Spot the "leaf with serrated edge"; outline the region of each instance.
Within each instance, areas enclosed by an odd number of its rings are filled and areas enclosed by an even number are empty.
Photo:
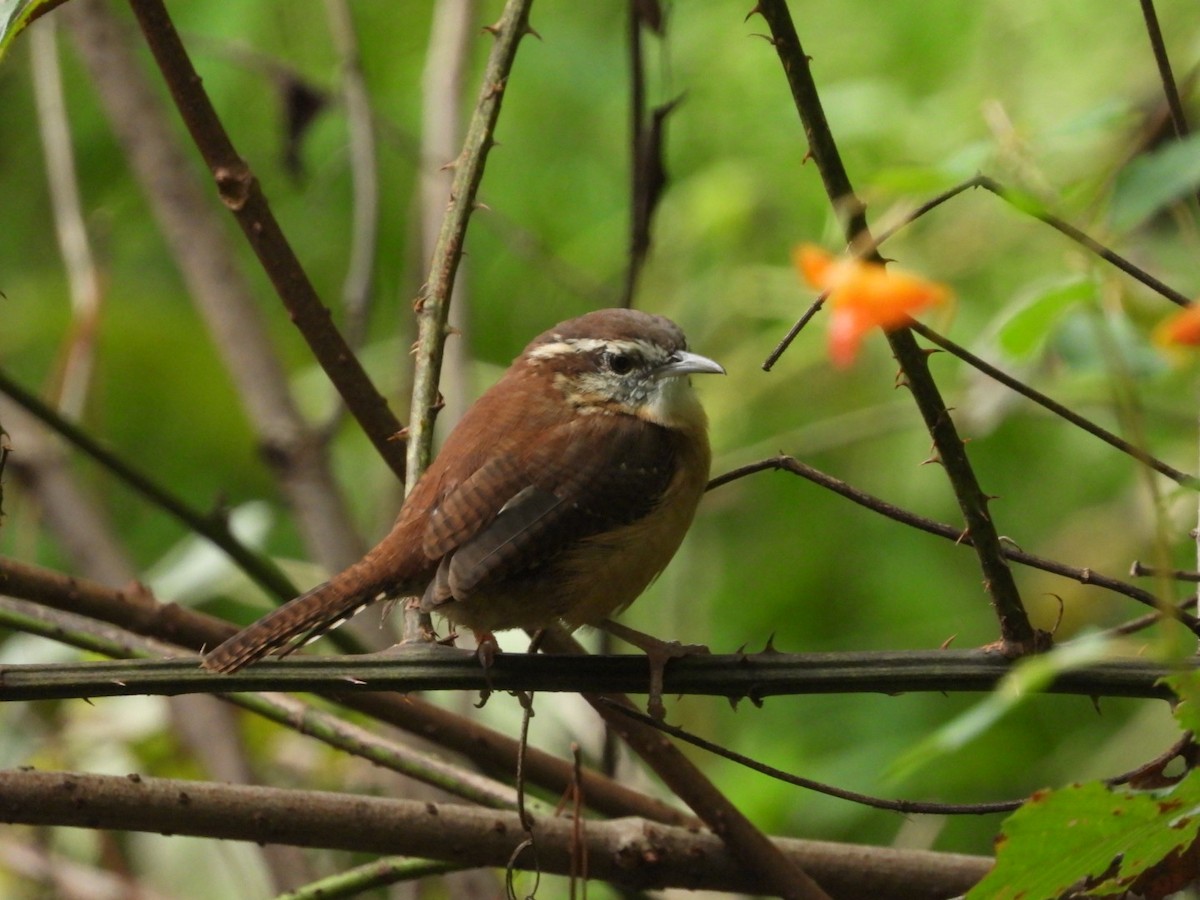
[[[997,846],[997,863],[991,872],[967,894],[968,900],[995,900],[1060,896],[1086,879],[1088,896],[1112,896],[1125,892],[1136,878],[1173,853],[1181,853],[1195,841],[1200,830],[1200,774],[1193,770],[1170,791],[1143,793],[1111,789],[1100,783],[1079,784],[1058,790],[1039,792],[1005,821]]]

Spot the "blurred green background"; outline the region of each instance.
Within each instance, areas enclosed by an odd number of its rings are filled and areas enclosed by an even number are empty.
[[[760,364],[812,298],[790,268],[789,250],[802,240],[840,249],[838,234],[777,59],[747,1],[671,4],[665,40],[647,38],[649,102],[683,99],[667,125],[668,181],[635,304],[681,322],[694,348],[723,362],[730,375],[697,384],[711,417],[715,474],[782,450],[899,505],[954,525],[961,521],[941,468],[925,464],[930,442],[879,335],[870,336],[856,367],[836,371],[828,360],[820,315],[768,374]],[[1150,47],[1135,4],[932,0],[808,0],[791,6],[845,162],[876,229],[979,170],[1024,191],[1189,296],[1197,292],[1195,215],[1152,203],[1128,183],[1163,101]],[[774,641],[784,651],[923,649],[982,645],[998,635],[971,552],[890,522],[789,475],[767,472],[713,491],[676,562],[624,619],[636,627],[724,652]],[[475,394],[542,328],[621,297],[628,214],[628,79],[624,4],[535,4],[536,39],[521,46],[466,247],[466,336]],[[1153,348],[1148,332],[1172,307],[1059,235],[980,190],[962,195],[892,239],[885,255],[953,287],[957,302],[924,321],[1184,470],[1196,470],[1195,365]],[[95,378],[83,424],[200,508],[265,501],[273,512],[265,546],[284,561],[303,555],[235,395],[64,33],[64,75],[85,211],[107,283]],[[719,699],[670,700],[671,719],[782,769],[868,793],[967,802],[1024,796],[1036,788],[1117,773],[1160,752],[1177,732],[1161,704],[1048,696],[1029,703],[959,752],[898,781],[887,774],[894,760],[978,697],[913,695],[778,698],[733,712]],[[1134,558],[1194,568],[1195,497],[1150,482],[1131,461],[939,354],[931,364],[964,436],[1001,532],[1026,550],[1123,578]],[[272,60],[333,91],[339,73],[321,3],[192,1],[171,10],[238,151],[251,163],[321,297],[335,306],[347,262],[351,196],[344,112],[336,105],[323,113],[301,147],[302,177],[284,169],[282,115],[275,83],[255,60]],[[412,300],[425,276],[414,221],[421,78],[430,24],[430,5],[358,0],[352,5],[380,136],[382,228],[367,366],[405,419]],[[0,64],[0,291],[0,362],[31,389],[53,385],[70,328],[67,288],[55,241],[31,92],[27,34]],[[764,829],[799,836],[988,853],[1000,817],[907,819],[800,792],[698,754],[703,765]],[[81,703],[0,712],[0,760],[93,764],[98,745],[61,742],[97,712]],[[1134,603],[1040,573],[1016,572],[1036,625],[1050,629],[1063,602],[1061,638],[1137,616]],[[90,465],[78,469],[110,509],[139,568],[162,576],[185,533]],[[336,467],[367,537],[382,535],[398,505],[389,474],[350,423],[336,441]],[[276,344],[307,410],[325,410],[329,392],[262,275],[253,275]],[[71,569],[10,478],[0,553]],[[189,772],[153,726],[108,729],[99,740],[129,771]],[[1178,79],[1188,85],[1200,46],[1200,18],[1191,2],[1157,3]],[[534,737],[559,750],[589,726],[583,714],[556,724],[548,711],[537,719]],[[228,600],[239,591],[199,593],[194,603],[248,621],[255,613]],[[43,644],[13,635],[0,650],[6,662],[46,658]],[[491,40],[479,33],[472,43],[466,114]],[[498,698],[478,715],[510,729],[516,703]],[[151,701],[101,702],[107,715],[158,708]],[[481,3],[480,24],[496,19],[499,3]]]

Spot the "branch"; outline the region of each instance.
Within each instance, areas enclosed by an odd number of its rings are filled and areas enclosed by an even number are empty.
[[[493,137],[508,79],[520,40],[530,32],[528,20],[532,0],[508,0],[499,21],[486,29],[496,40],[485,68],[480,93],[460,155],[454,163],[454,176],[446,212],[431,260],[429,276],[416,303],[418,322],[417,363],[414,375],[407,465],[410,483],[427,467],[431,457],[434,419],[439,408],[438,392],[451,297],[468,225],[488,155],[495,142]]]
[[[545,654],[500,653],[486,672],[472,651],[417,647],[389,654],[292,658],[262,662],[230,675],[202,670],[193,659],[150,659],[104,662],[5,665],[0,672],[0,702],[116,696],[269,691],[332,693],[348,696],[382,691],[415,692],[433,690],[562,693],[646,693],[649,685],[649,666],[644,654],[575,656],[560,648]],[[883,651],[792,654],[769,648],[763,652],[701,655],[672,660],[664,674],[664,694],[711,696],[756,702],[772,696],[845,693],[988,692],[1013,668],[1014,663],[999,654],[981,650]],[[1045,691],[1058,694],[1166,699],[1174,695],[1158,680],[1179,669],[1200,666],[1200,661],[1164,663],[1131,656],[1060,673]]]
[[[0,771],[0,819],[7,822],[188,835],[346,850],[361,853],[396,853],[451,861],[461,865],[504,867],[525,836],[516,814],[463,806],[309,791],[211,784],[172,779],[89,775],[61,772]],[[765,894],[770,887],[711,835],[629,819],[606,822],[587,821],[582,830],[569,818],[536,817],[537,858],[521,853],[515,867],[567,874],[572,863],[572,848],[582,833],[590,877],[637,889],[679,887]],[[837,894],[889,898],[941,896],[964,892],[986,873],[992,861],[980,857],[779,839],[776,844],[788,858],[817,872]]]
[[[158,604],[148,591],[119,592],[87,580],[68,577],[0,557],[0,591],[72,613],[81,612],[100,620],[115,623],[138,634],[165,639],[196,651],[219,643],[237,631],[230,623],[171,604]],[[334,694],[329,699],[400,729],[405,730],[470,759],[483,770],[499,777],[511,778],[521,749],[512,738],[415,697],[386,693]],[[696,820],[671,806],[586,768],[576,774],[573,765],[542,750],[528,747],[524,761],[527,780],[556,795],[580,782],[589,807],[610,816],[634,815],[674,825],[694,825]]]
[[[402,481],[404,476],[402,447],[395,440],[402,427],[362,368],[359,361],[331,321],[329,310],[324,306],[276,220],[251,168],[237,153],[211,103],[161,0],[130,0],[133,11],[186,126],[212,174],[221,199],[237,221],[293,321],[303,335],[315,357],[382,458]]]

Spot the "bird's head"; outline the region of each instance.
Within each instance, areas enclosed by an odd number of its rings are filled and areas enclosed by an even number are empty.
[[[682,329],[666,318],[634,310],[606,308],[559,324],[532,341],[522,356],[527,363],[550,376],[566,402],[581,415],[631,415],[667,427],[682,428],[703,426],[704,416],[690,386],[689,374],[724,373],[723,367],[711,359],[689,351]]]

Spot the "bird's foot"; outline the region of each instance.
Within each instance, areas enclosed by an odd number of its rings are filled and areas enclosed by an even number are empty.
[[[665,707],[662,699],[665,666],[673,659],[694,655],[706,655],[711,652],[707,646],[694,644],[682,644],[676,641],[664,641],[616,622],[607,618],[597,626],[614,636],[638,648],[646,654],[650,670],[650,679],[647,711],[654,719],[661,720],[665,717]]]
[[[476,708],[481,708],[485,705],[493,691],[493,687],[491,679],[491,670],[497,653],[501,652],[495,635],[488,631],[475,631],[474,635],[477,643],[475,654],[482,667],[485,680],[485,687],[481,692]]]

